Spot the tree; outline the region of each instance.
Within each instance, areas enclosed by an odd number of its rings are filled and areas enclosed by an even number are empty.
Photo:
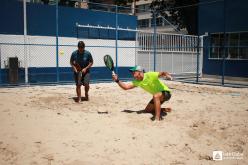
[[[157,16],[161,15],[162,16],[166,19],[170,18],[170,23],[171,23],[178,28],[176,29],[180,31],[180,30],[186,28],[189,34],[195,35],[198,34],[198,20],[197,22],[198,16],[198,0],[153,0],[153,1],[150,6],[151,10],[155,12],[156,16]]]
[[[132,0],[116,0],[114,1],[116,5],[121,6],[126,6],[128,2],[129,3],[132,3],[134,1]]]

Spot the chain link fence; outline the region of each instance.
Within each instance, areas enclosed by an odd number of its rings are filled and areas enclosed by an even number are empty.
[[[137,41],[139,46],[137,50],[136,56],[137,64],[142,65],[146,70],[161,71],[167,71],[169,72],[178,78],[186,78],[200,76],[202,75],[202,62],[203,52],[197,44],[202,45],[202,37],[198,38],[197,36],[175,34],[157,33],[138,32]]]
[[[111,81],[111,76],[110,72],[105,66],[103,60],[103,56],[107,54],[111,55],[116,66],[116,71],[119,75],[120,79],[127,80],[131,78],[131,75],[127,69],[135,65],[140,65],[145,68],[145,71],[167,71],[178,77],[195,77],[197,74],[197,49],[194,45],[187,46],[188,42],[195,44],[196,37],[192,36],[185,36],[169,34],[157,34],[157,45],[156,52],[153,45],[154,43],[151,33],[137,32],[137,37],[134,41],[126,40],[114,40],[92,39],[83,39],[86,45],[85,49],[91,52],[94,62],[94,64],[91,70],[91,76],[93,81]],[[70,65],[70,59],[71,53],[77,49],[77,42],[81,39],[71,38],[59,38],[59,45],[53,44],[55,41],[55,37],[37,37],[29,36],[27,39],[28,44],[6,43],[0,43],[1,63],[1,84],[25,84],[25,74],[28,74],[28,84],[45,83],[69,83],[73,82],[73,74]],[[16,66],[12,66],[11,62],[11,58],[16,58],[19,64]],[[200,61],[202,61],[202,53],[198,52]],[[25,62],[27,62],[27,73],[25,73]],[[12,67],[16,69],[15,74],[11,71]],[[26,57],[24,54],[24,49],[26,49]],[[180,45],[176,40],[180,40]],[[200,68],[198,74],[201,75]]]
[[[113,5],[91,4],[87,6],[92,12],[102,10],[106,12],[109,17],[113,15],[112,26],[107,25],[104,21],[95,22],[93,20],[81,25],[77,23],[73,25],[75,27],[65,27],[74,32],[74,37],[48,35],[49,36],[27,35],[28,36],[3,34],[0,35],[0,85],[7,85],[32,84],[57,83],[73,83],[73,72],[69,62],[71,53],[77,49],[77,42],[82,39],[86,45],[86,50],[90,51],[94,59],[94,63],[91,69],[91,77],[92,81],[111,81],[111,73],[105,66],[103,60],[103,56],[107,54],[111,55],[116,65],[116,70],[121,80],[130,80],[132,77],[127,68],[137,65],[141,65],[147,71],[167,71],[173,74],[175,80],[193,83],[205,83],[222,85],[227,84],[235,84],[248,86],[247,79],[243,81],[236,81],[226,78],[238,76],[239,69],[236,69],[238,64],[246,63],[247,59],[247,32],[228,33],[228,32],[211,33],[203,36],[193,36],[181,34],[171,34],[161,33],[156,31],[157,26],[154,24],[150,31],[140,31],[128,27],[122,28],[120,26],[124,21],[122,13],[130,14],[134,11],[130,8],[120,7]],[[65,8],[50,8],[49,12],[58,10],[58,17],[62,13]],[[54,20],[59,27],[58,21],[55,18],[57,14],[54,14]],[[34,32],[40,27],[32,28]],[[26,37],[26,43],[24,43],[24,37]],[[241,68],[242,71],[248,68]],[[151,19],[156,20],[156,18]]]
[[[24,49],[26,46],[27,52],[27,64],[28,84],[60,83],[70,83],[74,82],[72,69],[70,65],[70,57],[73,51],[77,50],[77,43],[79,39],[68,39],[72,41],[60,41],[68,44],[64,44],[58,45],[58,56],[56,52],[57,45],[53,44],[43,44],[42,42],[38,43],[31,43],[33,37],[28,38],[29,44],[5,43],[0,43],[1,63],[1,85],[10,85],[25,84],[25,62]],[[86,45],[85,49],[91,52],[94,62],[93,66],[91,69],[91,75],[92,81],[111,81],[111,73],[105,66],[103,60],[103,56],[107,54],[111,55],[116,65],[117,65],[116,72],[119,73],[120,79],[128,79],[132,76],[128,72],[128,68],[135,65],[135,41],[118,41],[118,45],[117,50],[115,44],[115,40],[105,40],[83,39]],[[13,63],[12,59],[16,59],[17,63]],[[73,45],[69,45],[68,43],[73,43]],[[118,55],[116,57],[116,52],[117,51]],[[49,42],[52,42],[52,38]],[[39,41],[42,39],[40,37]],[[57,55],[58,57],[58,62],[57,59]]]

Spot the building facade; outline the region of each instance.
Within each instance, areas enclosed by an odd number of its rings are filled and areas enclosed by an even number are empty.
[[[198,26],[200,35],[208,34],[204,39],[204,52],[203,69],[203,73],[210,75],[215,75],[235,77],[248,77],[248,23],[247,18],[248,4],[248,0],[238,0],[234,1],[230,0],[217,1],[209,4],[207,0],[200,0],[199,11],[199,26]]]
[[[144,31],[153,31],[153,23],[154,25],[152,14],[150,7],[152,0],[138,0],[140,1],[135,1],[132,6],[135,6],[134,14],[137,16],[138,22],[138,29]],[[170,23],[170,16],[167,21],[162,18],[163,17],[158,16],[156,19],[156,24],[157,32],[160,33],[175,33],[175,29],[167,22],[169,21]],[[186,31],[182,29],[182,33],[186,33]]]

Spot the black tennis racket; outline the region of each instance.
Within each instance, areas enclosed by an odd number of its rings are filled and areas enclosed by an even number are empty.
[[[111,56],[109,55],[105,55],[104,58],[104,62],[107,68],[112,71],[112,75],[115,75],[114,68],[114,63]]]
[[[78,82],[76,83],[81,84],[82,79],[83,75],[81,66],[77,63],[75,62],[77,61],[73,61],[73,65],[74,65],[77,71],[77,80]]]

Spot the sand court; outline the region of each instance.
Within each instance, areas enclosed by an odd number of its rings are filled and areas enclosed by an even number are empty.
[[[10,164],[43,165],[60,165],[129,164],[151,165],[182,164],[221,164],[225,165],[240,164],[248,164],[248,88],[234,88],[187,84],[172,81],[166,83],[172,90],[172,97],[169,102],[165,102],[162,107],[172,106],[172,113],[163,113],[163,120],[159,122],[152,122],[153,114],[141,113],[152,96],[139,88],[127,91],[120,89],[116,83],[103,83],[91,84],[90,94],[90,101],[83,101],[75,104],[75,85],[39,86],[8,88],[0,88],[0,165]],[[234,159],[218,161],[213,161],[213,151],[233,152],[242,154],[242,159]]]

